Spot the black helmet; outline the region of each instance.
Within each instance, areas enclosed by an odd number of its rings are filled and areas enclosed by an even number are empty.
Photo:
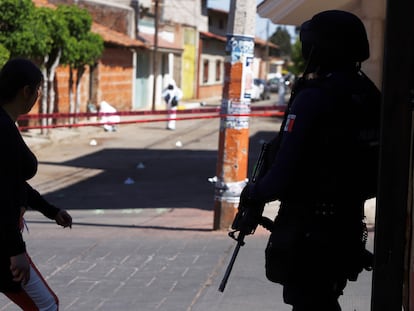
[[[353,14],[348,12],[337,10],[328,10],[315,15],[309,20],[302,24],[300,32],[300,39],[302,43],[302,53],[304,58],[309,61],[309,58],[314,58],[313,61],[317,63],[361,62],[369,58],[369,45],[365,28],[361,20]]]

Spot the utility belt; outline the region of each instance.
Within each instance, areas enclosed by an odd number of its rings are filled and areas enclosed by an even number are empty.
[[[339,202],[310,202],[286,201],[281,203],[279,215],[285,215],[301,217],[335,218],[364,219],[364,201],[355,202],[357,201]]]
[[[319,274],[323,275],[328,271],[339,271],[350,280],[356,280],[359,274],[364,268],[368,270],[372,269],[372,254],[365,249],[367,233],[363,220],[363,202],[296,202],[289,202],[283,201],[281,205],[265,250],[265,262],[266,276],[270,281],[284,285],[292,280],[304,277],[300,271],[314,271],[315,276]],[[302,263],[305,268],[297,269]],[[304,263],[301,258],[307,258]]]

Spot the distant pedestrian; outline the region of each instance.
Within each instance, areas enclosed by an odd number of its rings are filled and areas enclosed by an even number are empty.
[[[107,102],[106,101],[102,101],[98,106],[98,112],[103,114],[107,113],[111,115],[103,115],[100,120],[101,123],[103,123],[103,127],[105,131],[110,132],[115,132],[117,129],[117,125],[120,121],[120,116],[115,114],[117,112],[116,108],[111,105]]]
[[[285,81],[285,80],[282,76],[279,81],[278,95],[279,97],[279,105],[285,105],[286,88]]]
[[[40,70],[30,61],[23,59],[14,59],[8,61],[0,71],[0,134],[1,150],[0,175],[0,291],[24,310],[36,310],[51,311],[58,310],[58,299],[28,256],[22,234],[24,227],[24,213],[29,208],[37,210],[63,227],[72,227],[72,218],[68,213],[50,204],[35,190],[26,182],[36,174],[38,162],[35,156],[28,148],[15,124],[19,116],[30,111],[39,97],[43,78]]]
[[[181,89],[177,87],[175,80],[171,80],[168,85],[163,91],[162,96],[166,103],[166,108],[168,111],[168,116],[167,129],[170,130],[175,130],[176,128],[176,112],[179,102],[182,98],[183,94]]]
[[[265,252],[266,275],[269,280],[282,285],[284,302],[291,305],[294,311],[341,311],[339,300],[348,281],[356,281],[363,269],[372,270],[373,256],[365,247],[368,233],[364,220],[364,201],[376,196],[379,149],[380,110],[381,94],[375,85],[361,70],[361,62],[369,58],[369,45],[364,25],[358,17],[346,11],[331,10],[319,13],[303,24],[300,31],[303,55],[308,64],[303,76],[296,84],[278,134],[270,144],[270,153],[265,157],[267,164],[255,183],[249,183],[242,191],[238,213],[233,224],[234,229],[251,235],[259,223],[264,221],[261,217],[265,203],[276,200],[281,202]],[[355,111],[351,119],[346,110]]]

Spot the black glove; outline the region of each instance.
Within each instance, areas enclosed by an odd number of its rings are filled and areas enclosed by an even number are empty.
[[[234,230],[242,232],[246,235],[253,234],[261,220],[261,216],[263,212],[265,203],[259,200],[251,199],[250,195],[252,184],[247,184],[242,191],[240,198],[240,202],[238,207],[238,211],[233,221],[231,228]]]

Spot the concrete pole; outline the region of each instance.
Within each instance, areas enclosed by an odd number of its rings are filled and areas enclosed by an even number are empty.
[[[380,161],[374,242],[374,264],[372,290],[371,311],[403,310],[408,311],[414,310],[414,294],[413,287],[414,279],[413,208],[413,143],[414,123],[413,119],[414,101],[414,33],[407,29],[413,29],[414,23],[412,16],[414,9],[414,2],[410,0],[393,1],[389,0],[387,2],[382,90],[383,95],[380,143]],[[398,37],[403,32],[405,36]]]
[[[156,109],[157,87],[158,66],[157,65],[158,43],[158,39],[159,17],[159,0],[155,0],[155,5],[154,26],[154,36],[153,57],[152,61],[153,79],[153,87],[152,106],[152,110],[155,111]]]
[[[216,174],[217,178],[215,189],[214,222],[214,230],[220,230],[229,228],[237,211],[241,190],[246,185],[248,157],[249,133],[249,118],[235,115],[250,113],[250,100],[253,82],[254,35],[255,31],[256,7],[256,0],[235,1],[231,0],[228,24],[224,84],[222,96],[221,113],[226,116],[221,118],[219,140],[217,170]]]

